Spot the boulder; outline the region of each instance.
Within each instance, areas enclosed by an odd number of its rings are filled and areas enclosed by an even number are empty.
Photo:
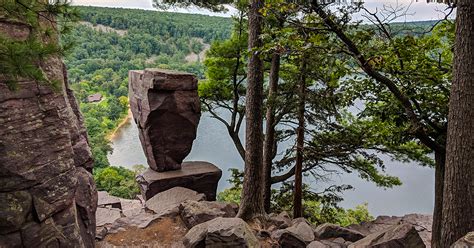
[[[151,169],[161,172],[180,169],[183,159],[190,153],[193,141],[196,137],[197,128],[201,114],[200,103],[197,90],[197,79],[194,75],[187,73],[167,70],[155,69],[147,69],[138,71],[129,71],[129,97],[130,107],[135,121],[139,130],[139,137],[149,165]]]
[[[357,231],[346,228],[341,227],[337,225],[328,223],[324,223],[326,224],[319,225],[315,230],[315,234],[319,239],[323,239],[336,238],[340,237],[347,241],[355,242],[365,237],[366,236]]]
[[[292,222],[287,212],[283,211],[277,215],[272,213],[273,214],[270,214],[269,220],[270,224],[274,227],[271,228],[278,229],[283,229],[288,227],[291,226]]]
[[[186,247],[258,247],[259,245],[258,241],[249,225],[246,222],[239,218],[225,218],[219,217],[212,220],[195,226],[189,230],[185,237],[183,242]]]
[[[402,248],[422,248],[427,247],[416,230],[413,225],[407,224],[402,224],[393,226],[381,231],[371,234],[360,240],[348,246],[350,248],[373,247],[379,247]]]
[[[176,187],[157,194],[145,202],[145,208],[152,211],[162,216],[166,216],[177,215],[179,211],[179,205],[185,201],[188,200],[200,201],[205,200],[205,195],[189,189],[181,187]]]
[[[433,219],[431,215],[415,214],[409,214],[401,217],[393,216],[378,216],[375,220],[363,223],[359,225],[351,225],[347,227],[348,229],[355,230],[365,235],[368,235],[372,233],[379,232],[388,228],[392,227],[396,225],[405,224],[409,224],[414,226],[417,231],[427,247],[431,246],[431,242],[432,222]]]
[[[452,243],[451,248],[459,248],[474,247],[474,231],[472,232],[470,232],[463,237],[458,240],[453,244]]]
[[[278,242],[280,248],[281,247],[302,248],[305,248],[307,244],[302,238],[294,233],[289,231],[285,229],[281,229],[274,231],[271,235],[272,239]]]
[[[206,162],[195,161],[193,162],[183,162],[181,170],[177,170],[164,172],[157,172],[149,168],[137,177],[137,181],[140,187],[141,192],[144,199],[147,200],[159,193],[175,187],[184,187],[206,195],[206,199],[212,201],[216,199],[216,194],[218,182],[222,175],[222,171],[213,164]]]
[[[313,228],[311,226],[304,218],[298,218],[291,221],[291,226],[285,229],[281,229],[274,231],[271,235],[272,239],[277,241],[281,247],[305,247],[315,239]]]
[[[235,217],[236,213],[230,204],[225,203],[221,202],[217,202],[201,201],[202,202],[194,201],[186,201],[181,203],[179,207],[181,217],[187,228],[191,228],[196,225],[203,223],[218,217]]]
[[[313,229],[311,225],[306,219],[302,218],[297,218],[292,221],[292,225],[289,227],[284,230],[286,230],[291,233],[299,237],[307,244],[308,244],[314,240],[315,240],[314,230]]]

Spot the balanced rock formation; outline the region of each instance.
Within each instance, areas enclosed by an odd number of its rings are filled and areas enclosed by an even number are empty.
[[[8,89],[6,75],[0,75],[0,223],[0,247],[94,247],[95,227],[95,213],[97,205],[97,193],[91,173],[93,164],[91,153],[81,115],[73,93],[68,87],[65,67],[60,58],[54,56],[38,61],[46,77],[51,81],[59,83],[59,89],[54,89],[49,85],[26,78],[17,79],[17,90]],[[32,35],[30,26],[17,20],[11,21],[0,18],[0,33],[17,41],[23,41]],[[44,42],[58,42],[53,34]],[[51,25],[50,21],[39,21],[44,25]]]
[[[188,155],[191,150],[192,144],[196,136],[197,128],[200,117],[200,103],[197,91],[197,80],[194,75],[187,73],[157,69],[147,69],[138,71],[129,71],[129,93],[130,105],[133,116],[139,130],[139,137],[149,165],[154,170],[159,172],[180,169],[183,159]]]

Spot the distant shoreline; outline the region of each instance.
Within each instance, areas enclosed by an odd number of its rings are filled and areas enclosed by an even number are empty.
[[[112,132],[108,135],[107,134],[107,138],[109,141],[113,141],[113,140],[117,135],[117,134],[122,127],[127,124],[132,117],[132,113],[130,108],[128,108],[127,114],[123,119]]]

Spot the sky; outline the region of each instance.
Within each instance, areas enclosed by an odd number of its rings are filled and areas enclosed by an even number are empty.
[[[443,18],[445,16],[441,13],[445,11],[447,5],[433,3],[427,4],[425,0],[413,1],[415,0],[365,0],[365,7],[371,11],[380,10],[385,6],[396,6],[409,7],[406,15],[394,21],[400,21],[398,22],[409,21],[436,20]],[[132,0],[134,1],[126,0],[72,0],[73,5],[95,6],[106,7],[137,8],[139,9],[154,10],[152,4],[152,0]],[[175,8],[167,10],[172,12],[191,13],[222,16],[230,16],[235,12],[231,10],[226,13],[214,13],[208,10],[200,9],[194,7],[189,9]],[[354,18],[362,18],[361,16],[357,16]]]

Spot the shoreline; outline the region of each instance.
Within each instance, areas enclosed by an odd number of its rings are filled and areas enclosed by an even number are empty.
[[[116,136],[119,130],[126,124],[127,124],[132,117],[132,113],[130,107],[127,112],[127,114],[123,119],[111,133],[106,136],[107,140],[109,141],[113,141],[113,140]]]

